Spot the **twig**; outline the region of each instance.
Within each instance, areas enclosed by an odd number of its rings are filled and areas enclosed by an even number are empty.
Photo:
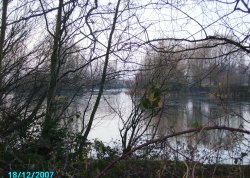
[[[191,133],[198,132],[205,130],[227,130],[233,132],[238,132],[248,134],[250,135],[250,131],[245,130],[237,128],[233,128],[224,126],[213,126],[209,127],[202,127],[194,129],[191,129],[175,133],[168,135],[155,139],[149,141],[136,147],[135,147],[125,154],[124,154],[120,157],[111,162],[108,166],[105,167],[103,171],[96,176],[96,178],[100,178],[106,174],[115,164],[124,159],[130,156],[135,151],[152,144],[164,141],[169,138],[177,136]]]

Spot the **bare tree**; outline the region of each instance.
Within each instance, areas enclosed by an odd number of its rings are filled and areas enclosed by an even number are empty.
[[[3,0],[1,5],[0,62],[0,134],[5,142],[14,145],[13,149],[39,152],[39,145],[48,149],[46,156],[57,146],[67,147],[67,156],[72,152],[81,158],[98,111],[105,88],[110,80],[122,76],[134,80],[134,85],[130,92],[132,103],[131,113],[125,118],[119,114],[119,108],[113,108],[121,119],[120,134],[122,139],[123,159],[135,151],[152,143],[160,142],[165,143],[165,139],[158,139],[147,142],[144,146],[135,147],[148,131],[152,131],[150,139],[161,136],[158,132],[161,119],[169,117],[168,112],[163,111],[169,107],[166,103],[173,95],[177,96],[183,91],[195,86],[199,87],[217,85],[218,101],[223,108],[226,114],[238,114],[230,110],[229,103],[224,102],[224,97],[230,93],[229,86],[233,92],[233,86],[239,79],[241,83],[247,83],[242,79],[245,73],[249,73],[245,58],[249,58],[249,4],[247,0],[226,1],[178,1],[152,0],[144,1],[121,1],[103,2],[96,0],[81,1],[71,0],[47,1],[43,0],[35,1],[28,0],[16,1]],[[202,132],[215,129],[249,133],[245,130],[225,127],[214,121],[211,115],[207,122],[189,124],[200,128],[177,133],[173,130],[169,129],[172,134],[161,138],[175,137],[180,134]],[[86,104],[79,106],[83,112],[80,114],[76,108],[71,114],[70,110],[77,96],[80,92],[84,93]],[[61,96],[63,89],[69,87],[69,82],[75,90],[68,96]],[[72,131],[70,125],[73,121],[80,121],[80,129]],[[111,61],[116,61],[116,70],[110,68]],[[174,152],[179,152],[172,145],[166,146]],[[95,98],[94,89],[99,89]],[[242,120],[248,120],[241,116]],[[238,57],[240,62],[236,62]]]

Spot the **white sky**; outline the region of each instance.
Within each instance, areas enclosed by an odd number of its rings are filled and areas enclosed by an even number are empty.
[[[208,35],[221,34],[226,36],[230,36],[237,40],[241,40],[250,33],[250,13],[244,13],[240,11],[231,12],[234,10],[235,4],[218,3],[213,0],[206,1],[202,0],[188,0],[184,1],[174,0],[169,1],[165,0],[131,0],[130,9],[123,12],[123,14],[119,17],[118,22],[112,43],[117,44],[114,49],[125,47],[125,48],[134,43],[141,43],[146,40],[152,40],[156,38],[162,38],[171,37],[178,38],[199,39],[205,37],[205,33]],[[96,46],[95,56],[97,56],[105,53],[105,49],[107,46],[107,42],[110,31],[110,27],[113,19],[113,14],[105,15],[94,15],[88,20],[94,22],[91,26],[93,31],[108,28],[105,32],[97,32],[98,39],[100,43]],[[43,17],[41,17],[39,22],[35,24],[31,34],[32,34],[29,45],[35,44],[48,34],[45,30],[46,30],[45,22]],[[124,66],[122,62],[117,64],[120,69],[130,69],[135,66],[134,62],[139,63],[141,62],[145,53],[145,48],[134,48],[135,52],[129,58],[132,63],[133,64]],[[106,12],[113,11],[117,0],[99,0],[99,12]],[[53,31],[56,15],[56,11],[54,11],[45,16],[47,17],[50,31]],[[44,3],[48,3],[48,8],[52,8],[58,5],[58,1],[47,0],[43,0]],[[75,19],[83,14],[78,7],[71,18]],[[90,39],[85,39],[78,45],[82,47],[87,47],[90,43]],[[40,8],[38,1],[32,7],[28,7],[34,12]],[[121,58],[126,58],[130,52],[123,51],[118,54]],[[21,4],[25,1],[12,1],[9,10],[10,13],[14,4]],[[82,32],[88,35],[89,31],[85,24],[81,29]],[[19,10],[17,14],[12,14],[8,19],[14,18],[19,15],[23,10]],[[120,10],[123,9],[128,1],[122,0]],[[83,37],[80,33],[75,36],[75,41]],[[117,56],[111,55],[109,60],[118,60]],[[90,50],[86,49],[84,53],[87,57],[91,52]],[[238,7],[245,10],[243,5],[239,2]],[[221,2],[235,2],[232,0],[221,0]],[[79,19],[76,24],[80,23]],[[167,3],[171,1],[171,5]],[[145,5],[150,3],[153,5]],[[137,7],[137,9],[133,9],[133,7]],[[77,24],[75,28],[79,27]],[[95,14],[97,11],[93,11]],[[92,0],[91,3],[95,2]]]

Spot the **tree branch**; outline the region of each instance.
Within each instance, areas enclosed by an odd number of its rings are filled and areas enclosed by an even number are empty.
[[[243,133],[250,135],[250,131],[245,130],[237,128],[233,128],[224,126],[212,126],[208,127],[202,127],[194,129],[191,129],[175,133],[168,135],[152,140],[149,141],[136,147],[135,147],[125,154],[120,157],[116,159],[107,166],[104,169],[101,173],[96,176],[96,178],[100,178],[106,174],[115,164],[124,159],[128,157],[134,152],[147,146],[157,143],[162,142],[170,138],[186,134],[197,132],[213,130],[227,130],[227,131]]]

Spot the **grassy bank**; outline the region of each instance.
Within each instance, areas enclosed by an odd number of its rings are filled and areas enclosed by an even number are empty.
[[[186,163],[178,161],[146,160],[131,159],[127,159],[122,161],[118,163],[109,171],[107,173],[103,178],[181,178],[188,174],[187,169],[187,165],[189,168],[189,176],[193,171],[193,175],[197,178],[246,178],[250,177],[250,165],[222,165],[218,164],[214,165],[208,165],[198,164]],[[46,164],[46,160],[42,160],[38,157],[25,161],[21,163],[16,160],[16,162],[12,162],[12,169],[6,170],[4,171],[3,165],[0,166],[2,171],[1,177],[8,177],[7,175],[9,171],[54,171],[55,175],[54,177],[77,178],[93,178],[101,172],[111,161],[109,160],[92,160],[94,159],[82,160],[72,159],[68,160],[67,168],[64,166],[63,161],[48,161]]]
[[[145,160],[125,160],[115,165],[104,177],[107,178],[167,178],[180,178],[184,177],[187,173],[187,166],[183,162],[169,161]],[[239,166],[241,165],[208,165],[198,164],[194,167],[195,166],[188,162],[189,170],[190,175],[194,169],[195,178],[246,178],[250,177],[250,165]],[[109,164],[109,161],[101,160],[93,161],[88,164],[85,168],[85,170],[81,169],[79,165],[78,174],[71,173],[67,172],[71,175],[73,174],[77,177],[94,177]]]

